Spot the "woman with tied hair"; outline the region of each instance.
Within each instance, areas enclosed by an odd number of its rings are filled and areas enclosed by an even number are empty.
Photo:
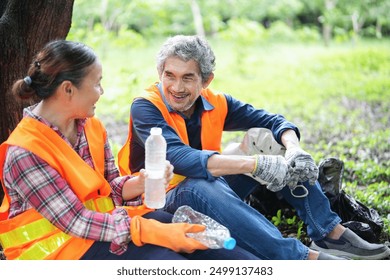
[[[102,66],[93,50],[81,43],[62,40],[57,40],[47,44],[36,56],[30,66],[26,77],[15,82],[12,90],[15,95],[23,99],[37,96],[41,101],[25,109],[23,118],[7,140],[0,147],[0,176],[5,195],[0,210],[0,243],[7,259],[229,259],[256,259],[253,255],[237,247],[234,251],[216,250],[209,250],[197,240],[187,237],[186,233],[204,231],[204,226],[196,224],[171,223],[171,214],[146,208],[143,204],[141,195],[144,191],[145,170],[141,170],[138,176],[120,176],[115,163],[104,126],[94,115],[97,101],[103,93],[102,82]],[[165,175],[166,185],[173,177],[173,166],[167,161]]]

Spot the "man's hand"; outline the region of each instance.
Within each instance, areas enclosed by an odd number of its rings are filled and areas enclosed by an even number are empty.
[[[290,175],[287,182],[288,186],[293,189],[297,186],[298,182],[302,182],[309,181],[309,185],[314,185],[316,180],[318,179],[319,171],[311,155],[300,148],[301,147],[296,146],[287,149],[286,152],[285,157],[288,164],[291,168]]]
[[[166,180],[164,180],[166,188],[169,186],[169,182],[173,179],[174,174],[173,172],[174,168],[172,164],[167,160],[166,161],[166,166],[164,178]]]
[[[262,180],[269,183],[266,188],[274,192],[281,190],[286,184],[289,177],[289,167],[286,161],[282,156],[278,155],[277,156],[273,155],[255,155],[256,160],[256,164],[254,169],[252,173],[253,176],[258,177]]]

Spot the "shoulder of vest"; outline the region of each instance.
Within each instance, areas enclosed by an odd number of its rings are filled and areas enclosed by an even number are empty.
[[[221,92],[212,90],[208,88],[202,90],[202,95],[206,97],[207,96],[209,96],[221,98],[221,97],[225,98],[225,95]]]
[[[105,126],[103,124],[101,120],[96,117],[92,117],[87,119],[85,125],[88,126],[93,126],[95,128],[99,128],[103,130],[105,130]]]

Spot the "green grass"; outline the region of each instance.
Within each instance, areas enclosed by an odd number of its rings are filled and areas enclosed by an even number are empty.
[[[211,40],[217,59],[215,78],[210,87],[233,95],[256,106],[265,108],[271,111],[281,111],[289,118],[305,115],[309,116],[318,111],[325,111],[330,108],[322,108],[324,103],[343,97],[348,97],[365,101],[384,101],[390,97],[390,53],[385,43],[362,43],[356,46],[346,45],[339,45],[328,48],[317,44],[293,44],[289,45],[281,44],[264,44],[264,46],[241,46],[240,52],[236,45],[229,42],[218,40]],[[156,40],[141,48],[129,47],[97,49],[104,66],[104,78],[105,94],[102,99],[102,112],[111,112],[120,117],[122,112],[111,106],[113,100],[127,101],[139,94],[142,89],[158,78],[155,66],[155,56],[162,41]],[[332,103],[333,109],[340,109]]]
[[[228,42],[217,38],[209,40],[217,56],[215,78],[210,87],[216,90],[228,93],[259,108],[263,108],[275,113],[280,113],[300,127],[302,135],[301,142],[304,149],[311,153],[317,162],[328,157],[337,157],[345,162],[345,171],[343,183],[344,188],[358,199],[379,211],[385,222],[385,240],[389,240],[389,219],[390,153],[390,122],[390,62],[389,41],[360,41],[356,44],[345,43],[328,47],[318,44],[301,44],[297,43],[285,44],[258,43],[250,45],[242,45],[238,42]],[[162,40],[157,39],[141,47],[116,48],[105,45],[105,49],[96,49],[103,63],[105,93],[98,105],[97,114],[105,120],[114,120],[123,126],[120,131],[121,140],[112,141],[115,155],[127,135],[127,123],[129,110],[132,99],[141,93],[144,88],[158,79],[155,63],[155,57]],[[239,141],[243,134],[239,132],[224,134],[224,145],[231,141]]]

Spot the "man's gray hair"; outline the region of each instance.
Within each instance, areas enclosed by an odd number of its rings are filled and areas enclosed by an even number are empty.
[[[165,62],[167,58],[172,57],[177,57],[185,61],[193,60],[197,62],[199,66],[201,76],[203,82],[206,82],[214,70],[215,66],[215,56],[211,48],[205,39],[199,36],[194,35],[192,36],[181,35],[177,35],[170,38],[165,42],[157,55],[156,62],[157,60],[157,69],[160,76],[161,76],[164,69]]]

